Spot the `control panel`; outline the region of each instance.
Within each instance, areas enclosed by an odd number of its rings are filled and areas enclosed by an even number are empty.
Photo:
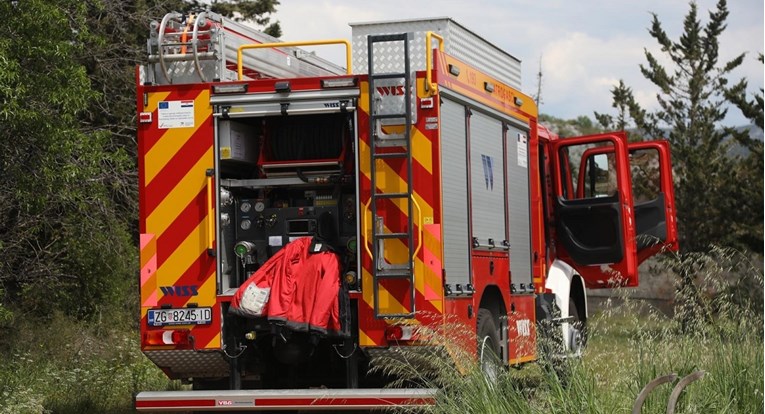
[[[242,284],[249,274],[254,271],[287,244],[298,238],[315,236],[321,232],[320,227],[325,226],[323,231],[334,235],[334,248],[343,258],[347,268],[356,268],[356,238],[357,228],[355,196],[351,193],[343,193],[336,188],[332,191],[325,190],[249,191],[224,190],[230,194],[231,201],[221,205],[222,221],[221,244],[224,274],[228,273],[231,287]]]

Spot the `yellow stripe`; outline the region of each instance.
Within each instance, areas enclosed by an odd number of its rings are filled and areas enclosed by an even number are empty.
[[[148,105],[144,107],[143,111],[148,112],[153,112],[157,109],[159,101],[164,101],[170,94],[170,92],[154,92],[148,94]]]
[[[509,363],[512,364],[517,364],[532,361],[536,359],[536,355],[528,355],[530,356],[526,356],[513,359],[510,359]]]
[[[382,285],[378,284],[379,288],[378,293],[378,299],[379,309],[381,313],[403,313],[409,311],[392,295]],[[362,285],[369,288],[364,288],[362,292],[365,303],[372,309],[374,309],[374,299],[373,288],[374,281],[371,274],[366,269],[362,269]]]
[[[393,170],[382,160],[378,160],[376,185],[380,188],[385,188],[385,192],[402,192],[406,191],[407,186],[406,182],[397,172]],[[363,142],[359,142],[360,156],[361,166],[360,171],[369,179],[371,172],[369,162],[369,146]],[[422,209],[422,217],[433,217],[433,207],[420,196],[415,189],[414,194],[415,199]],[[407,212],[407,205],[405,199],[392,199],[391,202],[398,206],[398,207],[405,216]]]
[[[147,232],[161,235],[173,221],[192,201],[206,185],[206,170],[212,166],[213,151],[211,147],[170,192],[147,218],[146,223]]]
[[[206,238],[204,236],[206,230],[207,218],[205,218],[186,238],[167,259],[157,271],[160,286],[173,286],[188,268],[206,249]],[[207,296],[215,298],[214,294]],[[216,279],[211,276],[210,280]]]
[[[450,89],[456,90],[478,101],[513,117],[528,122],[530,117],[534,118],[538,117],[538,109],[534,100],[521,92],[481,72],[467,64],[451,56],[440,54],[444,60],[442,69],[451,63],[463,69],[456,79],[463,84],[457,84],[451,77],[447,76],[441,79],[442,83]],[[483,85],[487,82],[494,84],[495,90],[492,94],[487,92],[474,85]],[[516,105],[516,98],[521,98],[522,104],[519,109]],[[513,111],[518,109],[529,116]]]
[[[442,289],[440,275],[435,274],[417,257],[414,264],[416,277],[414,278],[416,291],[425,297],[426,284],[435,292],[442,296]],[[401,240],[391,239],[385,241],[385,256],[388,261],[392,263],[398,263],[405,262],[409,251]],[[370,307],[374,306],[373,289],[363,289],[364,300]],[[371,286],[373,282],[371,274],[365,268],[362,275],[362,283],[366,286]],[[381,285],[379,293],[380,297],[380,304],[383,304],[383,295],[392,296]],[[442,312],[444,304],[440,301],[430,301],[432,305]],[[397,301],[398,307],[403,311],[404,307]]]
[[[365,333],[362,329],[359,329],[359,345],[362,346],[376,346],[380,344],[377,344],[367,335]]]
[[[358,107],[367,114],[369,114],[369,86],[368,82],[361,82],[360,87],[361,94],[358,100]]]
[[[424,135],[418,128],[413,128],[413,134],[412,138],[413,142],[412,149],[412,154],[414,159],[425,168],[428,173],[432,175],[432,144],[430,140],[424,136]]]
[[[198,296],[191,296],[184,306],[186,306],[190,303],[196,303],[200,306],[212,306],[216,304],[216,274],[214,271],[198,289]],[[205,275],[199,274],[199,278],[207,276]],[[191,260],[195,260],[200,256],[198,255]]]
[[[146,153],[145,160],[145,185],[149,184],[163,168],[191,137],[207,118],[211,113],[211,109],[209,101],[209,91],[203,90],[197,97],[194,104],[195,118],[195,128],[173,128],[169,129],[164,133],[153,147]]]
[[[217,349],[221,347],[221,343],[220,334],[219,332],[210,342],[203,347],[205,349],[209,349],[214,348],[212,349]]]

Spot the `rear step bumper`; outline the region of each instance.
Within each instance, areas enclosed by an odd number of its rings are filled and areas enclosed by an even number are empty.
[[[135,404],[136,411],[186,411],[191,410],[222,411],[296,410],[359,410],[389,407],[416,407],[434,405],[436,389],[287,389],[285,390],[236,390],[141,392],[136,395]]]

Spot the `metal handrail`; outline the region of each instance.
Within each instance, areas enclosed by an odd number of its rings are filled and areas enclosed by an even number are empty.
[[[438,85],[432,82],[432,68],[433,64],[432,49],[432,38],[436,38],[439,42],[439,51],[444,53],[444,38],[441,36],[429,30],[426,34],[426,78],[425,87],[426,91],[432,96],[437,91]]]
[[[373,198],[370,196],[370,200],[365,203],[364,208],[362,223],[362,228],[364,239],[364,245],[365,249],[369,255],[371,259],[373,256],[372,252],[368,244],[369,241],[367,235],[368,231],[367,220],[367,211],[369,210],[369,206]]]
[[[423,228],[422,211],[413,194],[410,198],[414,205],[417,209],[418,213],[418,228],[419,230],[418,243],[416,248],[411,259],[412,261],[412,269],[413,271],[415,259],[417,256],[422,246],[424,230]]]
[[[284,42],[253,44],[248,44],[237,47],[237,66],[238,80],[243,80],[243,51],[248,49],[271,48],[287,47],[306,46],[314,46],[336,44],[344,44],[346,47],[346,68],[347,74],[351,74],[351,45],[349,41],[344,39],[327,39],[329,40],[306,41]]]
[[[208,254],[214,253],[214,236],[215,216],[213,202],[213,198],[214,176],[209,171],[206,178],[207,200],[207,214],[208,212],[207,221],[207,246]]]

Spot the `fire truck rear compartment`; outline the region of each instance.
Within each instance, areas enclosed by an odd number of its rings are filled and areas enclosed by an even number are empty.
[[[298,115],[269,115],[217,120],[220,143],[219,165],[221,189],[231,194],[231,204],[221,203],[222,222],[220,227],[221,291],[231,294],[271,257],[293,240],[302,237],[312,237],[321,232],[331,240],[342,264],[340,277],[349,271],[358,274],[356,251],[357,224],[356,179],[352,172],[354,164],[352,140],[355,136],[353,112]],[[347,345],[349,333],[355,330],[349,309],[348,289],[356,287],[348,284],[344,279],[339,293],[343,334],[327,336],[293,330],[267,318],[247,318],[229,313],[225,316],[224,329],[229,347],[237,346],[242,353],[238,359],[243,386],[278,388],[337,387],[347,386],[345,358],[356,348]],[[231,146],[230,152],[223,151],[226,146]]]

